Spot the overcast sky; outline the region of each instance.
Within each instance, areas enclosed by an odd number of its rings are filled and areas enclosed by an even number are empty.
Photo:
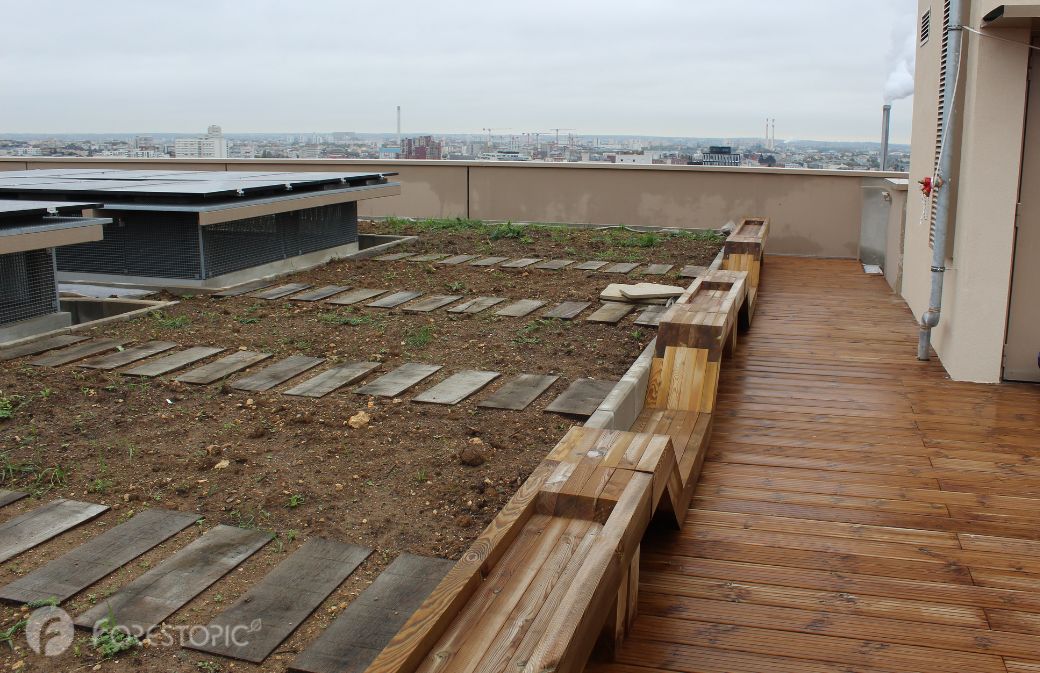
[[[525,0],[521,1],[403,0],[384,2],[337,0],[5,0],[0,38],[0,132],[203,132],[208,124],[221,124],[226,132],[393,131],[396,104],[402,106],[404,132],[478,132],[486,126],[517,134],[571,127],[575,133],[737,137],[763,135],[764,117],[775,117],[778,139],[877,139],[883,86],[890,69],[893,49],[915,25],[916,0]],[[893,139],[909,141],[912,106],[904,99],[894,106]]]

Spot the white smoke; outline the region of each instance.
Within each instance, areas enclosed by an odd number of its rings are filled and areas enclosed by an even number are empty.
[[[884,87],[884,98],[886,104],[912,95],[914,91],[914,76],[916,52],[917,48],[914,19],[912,15],[908,19],[898,21],[893,31],[892,40],[888,61],[889,65],[889,72]]]

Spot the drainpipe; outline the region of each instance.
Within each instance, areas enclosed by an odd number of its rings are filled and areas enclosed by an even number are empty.
[[[946,65],[946,76],[944,88],[943,129],[939,159],[933,184],[937,184],[936,208],[931,269],[931,288],[928,308],[921,320],[917,359],[924,361],[929,359],[931,331],[940,322],[947,241],[948,225],[951,215],[951,188],[953,165],[953,154],[950,150],[949,143],[956,116],[956,95],[960,66],[962,34],[962,0],[952,0],[950,6],[950,21]]]

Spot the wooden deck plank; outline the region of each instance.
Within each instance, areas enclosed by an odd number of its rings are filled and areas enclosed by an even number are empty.
[[[64,334],[28,342],[0,350],[0,362],[36,354],[72,345],[87,340],[89,337],[69,334]]]
[[[684,278],[696,278],[704,275],[708,271],[707,267],[694,265],[684,265],[680,272],[680,276]]]
[[[488,408],[514,410],[523,410],[542,394],[559,379],[559,375],[546,375],[520,374],[511,379],[497,391],[484,400],[478,403],[478,406]]]
[[[257,291],[249,296],[259,299],[271,301],[276,300],[312,287],[307,283],[291,283]]]
[[[610,262],[597,260],[591,260],[576,264],[570,267],[571,269],[578,270],[596,271],[607,265]]]
[[[337,390],[360,380],[379,367],[382,363],[376,362],[351,362],[325,371],[285,391],[286,395],[320,398]]]
[[[474,394],[500,376],[499,372],[472,370],[466,370],[454,374],[445,380],[415,396],[411,401],[418,402],[447,405],[455,405]]]
[[[563,269],[575,263],[574,260],[564,259],[551,259],[534,264],[533,268],[545,270],[558,270]]]
[[[212,294],[211,296],[217,298],[237,297],[259,290],[273,286],[274,282],[270,280],[257,280],[233,286],[221,291]]]
[[[544,318],[552,318],[564,320],[570,320],[576,317],[587,308],[591,306],[591,302],[579,301],[564,301],[547,311],[541,316]]]
[[[87,368],[105,370],[115,369],[172,349],[178,346],[175,342],[161,341],[150,341],[143,344],[117,352],[96,357],[80,362],[77,366]]]
[[[497,311],[494,315],[505,317],[524,317],[545,304],[544,301],[529,299],[522,299],[508,305]]]
[[[600,270],[604,273],[621,274],[627,274],[636,269],[639,265],[639,263],[627,262],[618,262]]]
[[[591,416],[617,383],[613,381],[606,381],[587,378],[574,380],[561,395],[556,398],[546,407],[546,411],[579,416]]]
[[[591,322],[607,324],[616,324],[634,310],[635,306],[631,304],[619,302],[605,302],[591,314],[585,318],[586,321]]]
[[[325,358],[293,355],[260,370],[255,373],[231,383],[231,388],[246,391],[267,391],[315,367],[324,362]]]
[[[506,300],[506,298],[502,297],[485,296],[469,300],[447,310],[450,313],[477,314]]]
[[[376,308],[393,308],[420,297],[423,293],[419,291],[398,291],[390,294],[375,301],[366,304],[367,307]]]
[[[201,515],[157,508],[144,510],[125,522],[89,540],[60,557],[0,588],[0,599],[22,603],[52,599],[64,601],[196,522]]]
[[[481,256],[476,254],[459,254],[437,261],[436,264],[453,265],[457,265],[474,260]]]
[[[177,376],[175,380],[179,382],[203,385],[209,384],[249,367],[270,357],[271,353],[264,353],[249,351],[236,351],[230,355]]]
[[[418,253],[412,252],[400,252],[396,253],[389,253],[377,256],[373,258],[376,261],[397,261],[406,259],[414,256]]]
[[[385,294],[389,290],[368,288],[358,288],[347,292],[339,296],[326,300],[326,303],[336,305],[352,305],[380,295]]]
[[[99,515],[107,510],[109,506],[71,500],[58,499],[49,502],[12,519],[0,523],[0,563],[5,561]]]
[[[654,327],[659,326],[662,317],[667,309],[663,306],[655,305],[649,305],[641,311],[634,321],[636,325]]]
[[[369,383],[353,390],[358,394],[386,397],[395,397],[443,368],[439,365],[431,365],[419,363],[406,363]]]
[[[54,350],[29,361],[30,365],[36,366],[55,367],[65,365],[106,351],[115,349],[127,342],[122,340],[102,338],[100,339],[93,339],[58,350]]]
[[[328,285],[291,296],[290,300],[294,301],[309,302],[313,302],[322,300],[350,289],[349,286],[333,285]]]
[[[408,258],[406,261],[420,263],[424,263],[433,262],[448,257],[448,253],[424,253]]]
[[[642,275],[663,275],[668,273],[675,266],[672,264],[649,264],[641,271]]]
[[[421,313],[430,312],[448,305],[462,298],[462,295],[429,295],[420,301],[402,308],[406,312],[410,312]]]
[[[250,632],[248,640],[240,643],[227,638],[205,643],[187,643],[188,648],[259,664],[312,613],[371,553],[371,549],[356,545],[318,538],[312,538],[270,572],[258,583],[213,620],[206,628],[211,633],[230,633],[230,629],[237,625],[260,623],[259,629]]]
[[[543,258],[519,258],[501,264],[500,268],[525,268],[539,262]]]
[[[73,623],[82,628],[91,629],[98,622],[112,615],[118,626],[130,629],[132,633],[145,633],[167,618],[266,544],[271,538],[271,534],[219,524],[161,563],[75,618]]]
[[[28,493],[4,489],[0,489],[0,507],[3,507],[9,504],[11,504],[25,497],[27,497]]]
[[[362,673],[455,564],[451,561],[403,554],[395,559],[333,622],[321,635],[293,660],[288,670],[302,673]]]
[[[216,347],[196,346],[135,367],[121,372],[122,375],[153,377],[175,371],[224,351],[223,347]]]
[[[508,257],[494,256],[489,256],[470,262],[468,265],[480,267],[496,265],[509,259]]]

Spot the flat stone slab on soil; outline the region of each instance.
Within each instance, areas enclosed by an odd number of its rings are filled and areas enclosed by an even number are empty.
[[[570,386],[547,407],[546,411],[587,417],[593,414],[616,384],[614,381],[605,381],[588,378],[583,378],[574,381]]]
[[[312,302],[322,300],[350,289],[348,286],[332,285],[328,285],[296,295],[290,298],[293,301]]]
[[[468,263],[472,266],[493,266],[510,258],[506,257],[490,256]]]
[[[202,366],[178,376],[175,380],[179,382],[204,385],[209,384],[252,365],[271,357],[271,353],[264,353],[249,351],[238,351],[211,363]]]
[[[428,253],[415,256],[408,259],[407,261],[420,263],[435,261],[449,256],[445,253]]]
[[[472,370],[466,370],[455,374],[413,398],[413,402],[454,405],[474,394],[500,376],[500,372],[495,372]]]
[[[360,380],[379,367],[381,363],[375,362],[352,362],[328,370],[311,378],[284,392],[287,395],[320,398],[342,387]]]
[[[584,262],[574,265],[569,268],[576,270],[588,270],[593,271],[598,270],[609,263],[606,261],[593,260]]]
[[[275,300],[310,288],[312,284],[304,283],[292,283],[260,291],[251,295],[252,297],[267,300]]]
[[[380,295],[385,294],[389,290],[382,289],[360,288],[348,292],[340,296],[327,300],[326,303],[336,305],[352,305]]]
[[[544,301],[529,299],[524,299],[515,302],[501,309],[495,313],[496,316],[511,317],[522,317],[527,315],[544,305]]]
[[[386,397],[394,397],[440,370],[443,366],[417,363],[406,363],[369,383],[353,390],[358,394]]]
[[[296,355],[292,355],[253,374],[232,383],[230,388],[246,391],[265,391],[283,383],[324,362],[325,358]]]
[[[123,375],[153,377],[175,371],[224,351],[226,349],[219,347],[196,346],[164,357],[149,363],[144,364],[122,372]]]
[[[63,602],[196,522],[201,516],[197,514],[155,508],[145,510],[135,515],[131,519],[112,528],[82,544],[40,568],[20,577],[0,590],[0,599],[21,603],[54,599]]]
[[[0,524],[0,563],[5,561],[99,515],[109,509],[108,506],[72,500],[58,499],[49,502],[21,515]]]
[[[506,298],[500,297],[478,297],[448,309],[448,313],[454,313],[475,314],[483,311],[506,300]]]
[[[148,632],[265,545],[272,537],[271,533],[225,525],[217,525],[164,561],[74,619],[76,626],[91,629],[99,621],[112,616],[117,626],[130,629],[131,633]]]
[[[260,629],[241,642],[230,638],[205,639],[200,645],[189,641],[187,648],[256,663],[262,662],[372,553],[371,549],[352,544],[317,538],[312,538],[265,576],[260,582],[214,619],[207,627],[208,633],[231,633],[234,626],[261,623]]]
[[[374,261],[394,261],[406,259],[417,254],[413,252],[405,252],[401,253],[389,253],[374,257]]]
[[[2,507],[17,501],[27,496],[28,494],[24,492],[7,490],[5,489],[0,489],[0,507]]]
[[[424,293],[416,291],[398,291],[380,299],[366,304],[366,306],[374,308],[393,308],[407,302],[417,298]]]
[[[634,306],[628,303],[612,302],[606,302],[590,315],[586,317],[586,321],[608,324],[616,324],[633,310]]]
[[[643,309],[634,321],[636,325],[655,327],[659,326],[661,319],[668,308],[664,306],[651,305]]]
[[[574,260],[562,259],[552,259],[535,264],[533,268],[548,270],[557,270],[562,269],[574,263]]]
[[[454,566],[454,561],[422,557],[405,553],[400,555],[356,598],[337,617],[290,665],[288,670],[300,673],[362,673]]]
[[[416,303],[402,309],[407,312],[429,312],[441,308],[462,298],[462,295],[431,295]]]
[[[210,296],[217,298],[236,297],[265,288],[273,286],[274,282],[267,280],[260,280],[246,283],[231,287],[219,292],[214,293]]]
[[[471,254],[467,254],[463,255],[456,255],[437,261],[437,264],[452,265],[456,265],[473,260],[479,257],[481,255]]]
[[[567,301],[559,304],[543,314],[542,318],[554,318],[564,320],[569,320],[574,318],[591,305],[592,302]]]
[[[501,268],[524,268],[532,265],[542,260],[540,258],[522,258],[501,264]]]
[[[707,267],[691,265],[685,265],[680,272],[680,276],[686,278],[696,278],[704,275],[707,271]]]
[[[669,272],[674,266],[673,264],[649,264],[640,272],[644,275],[663,275]]]
[[[58,335],[55,336],[26,343],[16,346],[4,349],[0,353],[0,362],[48,351],[79,343],[88,339],[88,337],[73,335]]]
[[[91,358],[78,364],[79,367],[104,370],[112,370],[172,349],[179,345],[175,343],[164,341],[152,341],[137,346],[113,353]]]
[[[611,273],[626,274],[632,271],[639,266],[639,263],[619,262],[602,269],[602,273]]]
[[[509,381],[486,399],[478,403],[478,407],[512,410],[523,410],[528,406],[558,380],[560,376],[550,375],[520,374]]]
[[[55,367],[71,363],[106,351],[115,349],[123,345],[125,341],[113,339],[91,339],[89,341],[51,352],[29,361],[29,365],[51,367]]]

